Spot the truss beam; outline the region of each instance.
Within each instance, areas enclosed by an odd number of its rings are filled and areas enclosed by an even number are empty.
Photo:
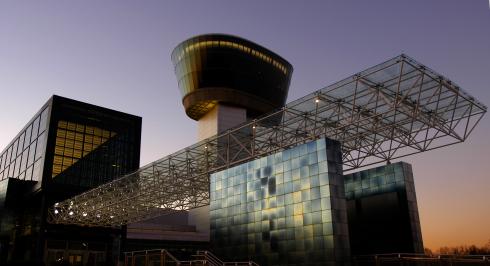
[[[143,167],[135,172],[57,204],[50,209],[48,215],[50,223],[75,224],[91,226],[117,226],[142,220],[167,213],[192,209],[209,204],[209,174],[310,141],[325,137],[339,141],[342,145],[343,164],[346,171],[462,142],[466,139],[486,112],[487,108],[447,79],[405,55],[401,55],[292,102],[281,109],[248,123],[243,124],[220,135],[209,138]]]

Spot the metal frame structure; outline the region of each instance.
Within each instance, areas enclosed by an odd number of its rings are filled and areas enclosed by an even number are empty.
[[[223,134],[202,141],[147,165],[135,172],[57,204],[48,211],[49,221],[55,223],[94,226],[117,226],[142,220],[175,211],[188,210],[209,204],[209,177],[211,173],[320,138],[329,138],[339,141],[342,145],[344,171],[347,171],[462,142],[467,138],[486,112],[487,108],[448,79],[403,54],[294,101],[267,115],[229,130]]]

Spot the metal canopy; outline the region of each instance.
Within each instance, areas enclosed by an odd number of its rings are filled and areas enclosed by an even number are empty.
[[[405,55],[401,55],[294,101],[284,107],[261,118],[234,128],[221,135],[204,140],[143,167],[135,172],[57,204],[48,211],[49,221],[53,223],[95,226],[117,226],[135,222],[174,211],[188,210],[209,204],[209,174],[232,166],[277,152],[299,144],[326,137],[339,141],[342,145],[344,170],[348,171],[373,164],[383,162],[465,141],[488,108],[459,88],[456,84]]]

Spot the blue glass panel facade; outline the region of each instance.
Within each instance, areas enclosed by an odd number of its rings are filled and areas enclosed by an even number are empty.
[[[211,175],[211,199],[210,203],[211,241],[214,252],[226,259],[235,260],[251,259],[262,265],[342,265],[350,254],[345,197],[343,182],[340,146],[337,142],[327,139],[321,139],[240,165]]]
[[[351,250],[354,255],[398,252],[415,253],[423,253],[423,246],[412,169],[410,164],[403,162],[396,163],[361,171],[344,176],[348,215]]]

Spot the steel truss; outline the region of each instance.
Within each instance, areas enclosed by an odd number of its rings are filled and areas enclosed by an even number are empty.
[[[145,166],[135,172],[57,204],[50,209],[48,216],[51,223],[97,226],[118,226],[146,219],[174,211],[188,210],[209,204],[209,174],[313,140],[326,137],[339,141],[342,145],[344,170],[350,170],[462,142],[466,139],[486,112],[487,108],[461,89],[454,83],[405,55],[401,55],[392,59],[289,103],[281,109],[248,123],[243,124],[220,135],[209,138]]]

